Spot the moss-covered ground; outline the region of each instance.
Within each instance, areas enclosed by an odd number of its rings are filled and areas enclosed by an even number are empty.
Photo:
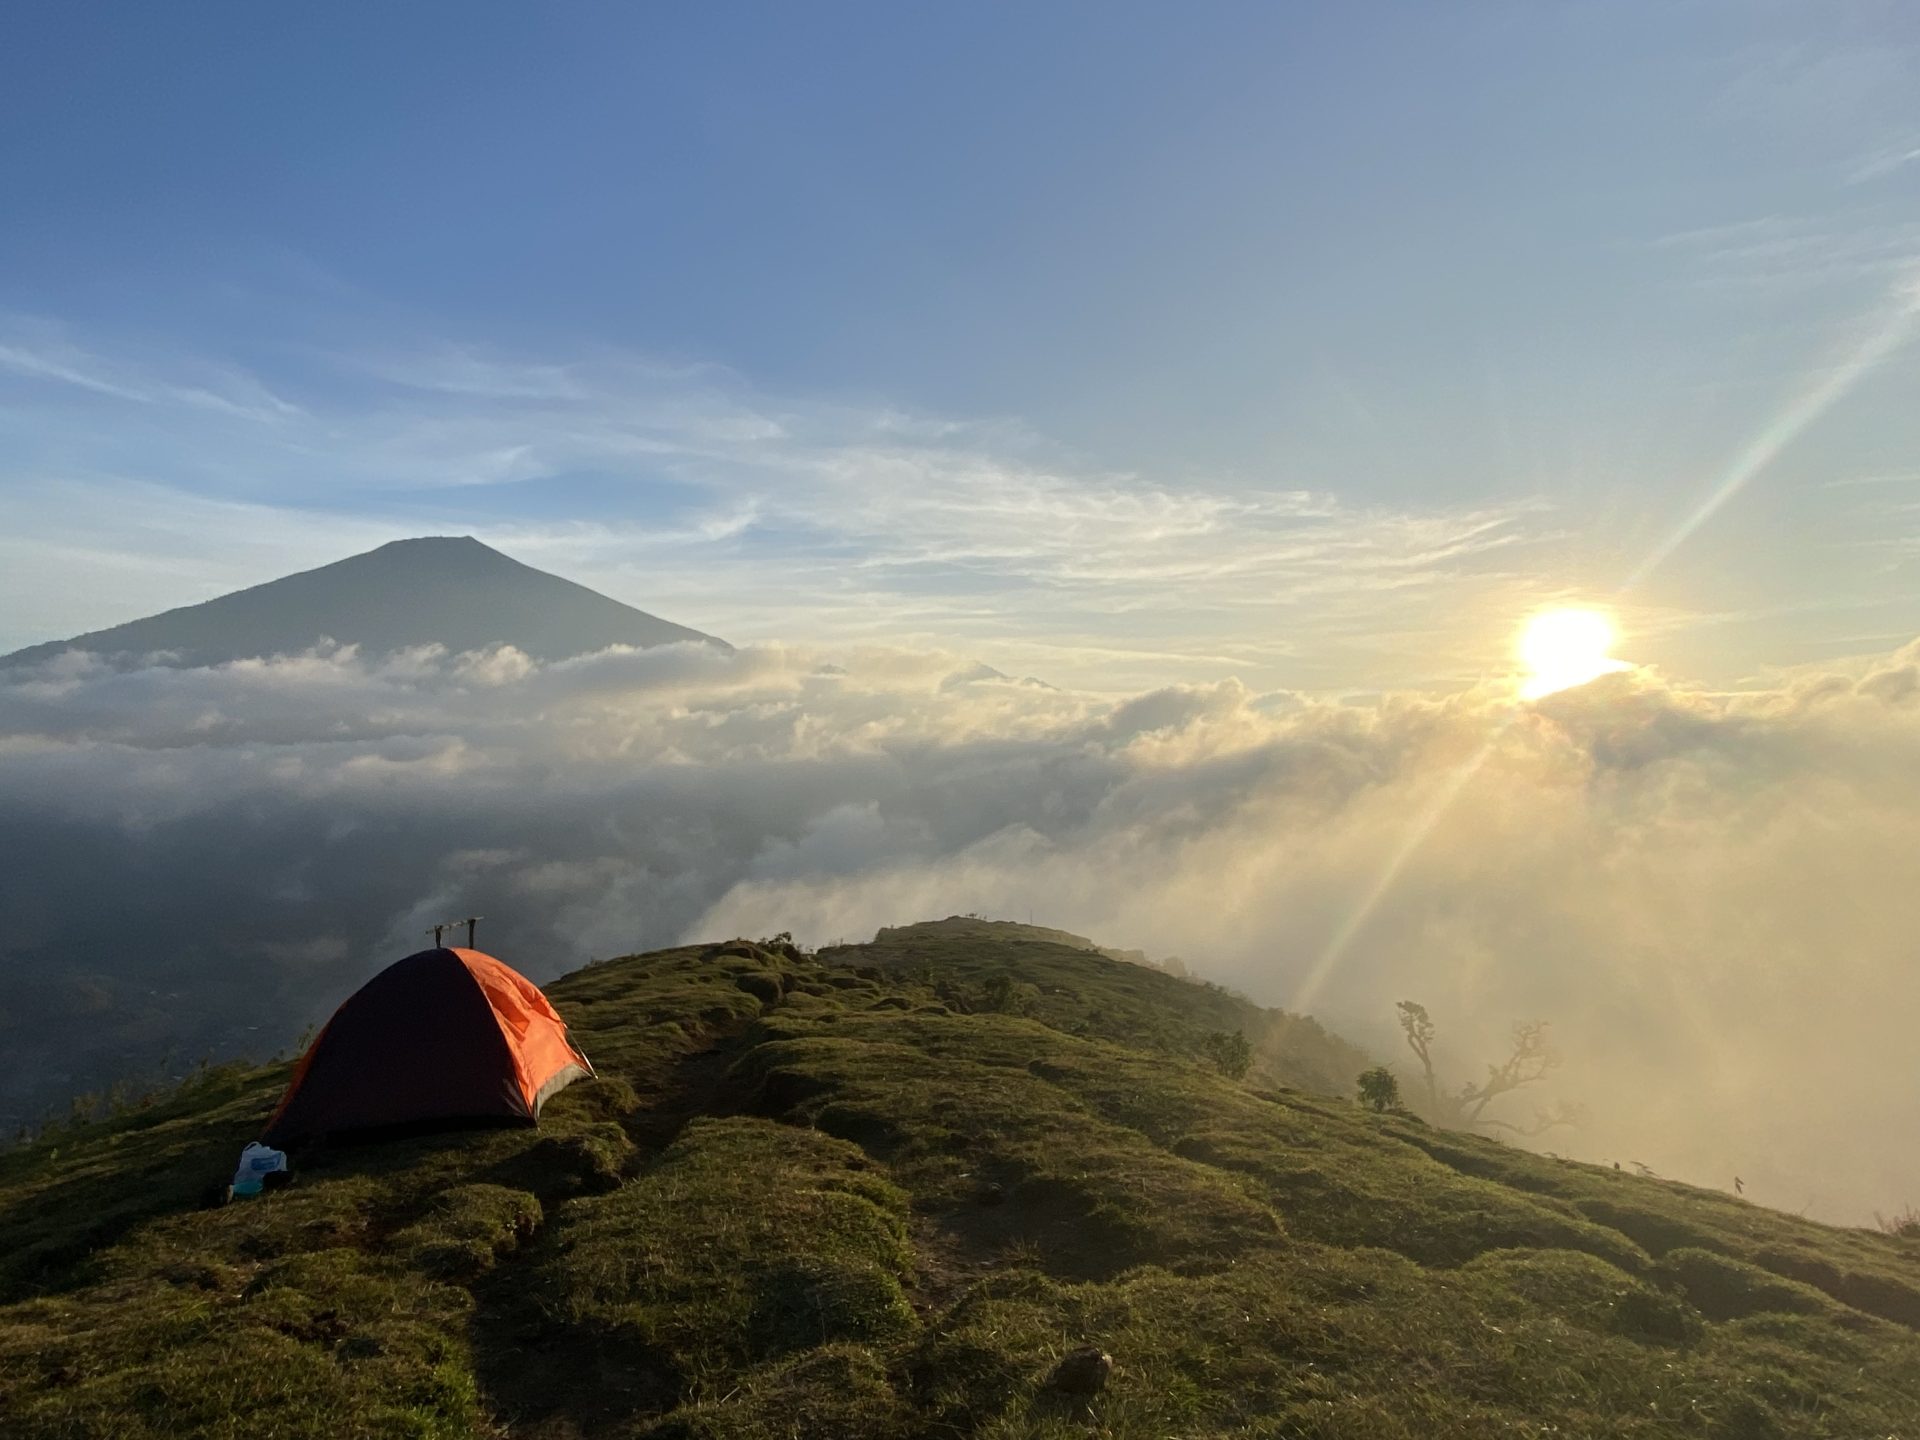
[[[1703,1190],[1562,1161],[1363,1110],[1344,1098],[1365,1058],[1307,1021],[1011,927],[945,925],[815,957],[744,944],[687,948],[602,963],[547,987],[601,1073],[554,1098],[538,1130],[469,1131],[332,1148],[302,1157],[291,1188],[221,1208],[198,1207],[277,1098],[287,1067],[217,1074],[151,1107],[0,1155],[0,1435],[159,1436],[919,1437],[1876,1437],[1920,1438],[1920,1241],[1817,1225]],[[1048,1384],[1060,1356],[1091,1343],[1114,1358],[1104,1392],[1071,1396]],[[1237,1077],[1205,1057],[1218,1033],[1246,1034],[1253,1062]]]

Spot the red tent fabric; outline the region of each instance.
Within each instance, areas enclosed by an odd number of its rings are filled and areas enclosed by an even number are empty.
[[[537,986],[494,957],[470,948],[437,948],[410,955],[376,975],[342,1004],[302,1057],[263,1138],[278,1149],[345,1132],[468,1121],[534,1124],[546,1099],[568,1083],[593,1073],[588,1060],[569,1040],[564,1022]]]

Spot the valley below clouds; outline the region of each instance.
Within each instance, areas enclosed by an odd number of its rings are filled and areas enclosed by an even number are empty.
[[[441,919],[481,913],[480,943],[538,980],[633,949],[788,930],[808,945],[869,937],[876,927],[966,911],[1043,923],[1165,956],[1267,1004],[1305,1011],[1416,1076],[1392,1021],[1395,1001],[1417,999],[1434,1015],[1449,1081],[1476,1080],[1518,1020],[1546,1019],[1565,1062],[1536,1098],[1583,1105],[1589,1121],[1533,1143],[1725,1190],[1737,1173],[1761,1203],[1856,1224],[1920,1201],[1920,1099],[1910,1082],[1920,934],[1920,648],[1781,680],[1765,692],[1700,693],[1636,670],[1521,706],[1504,687],[1337,702],[1225,683],[1169,687],[1117,700],[1009,678],[953,654],[895,649],[812,651],[765,646],[618,650],[542,665],[508,649],[459,656],[425,649],[369,662],[347,647],[201,669],[116,667],[82,654],[0,674],[0,967],[0,1110],[24,1123],[76,1091],[182,1073],[203,1055],[274,1054]],[[1525,1123],[1536,1097],[1523,1092],[1501,1114]]]

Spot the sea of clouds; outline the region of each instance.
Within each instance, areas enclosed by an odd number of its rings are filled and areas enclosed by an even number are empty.
[[[1395,1001],[1416,998],[1435,1016],[1449,1081],[1475,1079],[1518,1019],[1547,1019],[1565,1061],[1549,1085],[1493,1111],[1522,1124],[1549,1099],[1584,1104],[1590,1121],[1534,1143],[1725,1188],[1737,1173],[1763,1203],[1853,1222],[1920,1202],[1920,1090],[1910,1078],[1920,991],[1920,644],[1884,658],[1735,696],[1694,693],[1637,670],[1523,706],[1506,688],[1339,703],[1224,684],[1171,687],[1117,701],[1008,678],[946,653],[678,646],[538,664],[512,651],[363,658],[347,647],[205,669],[116,666],[79,654],[0,677],[0,1070],[0,1109],[20,1118],[115,1075],[177,1073],[202,1053],[273,1053],[439,920],[480,912],[482,945],[543,980],[598,957],[697,939],[790,930],[805,943],[867,938],[877,926],[962,912],[1035,920],[1166,955],[1269,1004],[1307,1010],[1415,1076],[1392,1022]]]

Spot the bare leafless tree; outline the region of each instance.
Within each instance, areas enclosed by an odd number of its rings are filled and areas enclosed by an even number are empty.
[[[1400,1001],[1397,1006],[1400,1022],[1408,1044],[1421,1063],[1425,1087],[1434,1112],[1437,1116],[1443,1110],[1431,1053],[1431,1048],[1435,1033],[1435,1027],[1425,1007],[1413,1001]]]
[[[1500,1097],[1545,1079],[1562,1062],[1559,1053],[1549,1043],[1547,1021],[1527,1021],[1514,1024],[1511,1052],[1501,1063],[1488,1065],[1486,1078],[1478,1083],[1469,1082],[1454,1093],[1442,1092],[1432,1056],[1436,1027],[1425,1007],[1413,1001],[1400,1001],[1396,1008],[1406,1042],[1420,1063],[1431,1116],[1437,1123],[1463,1129],[1495,1129],[1525,1136],[1536,1135],[1556,1127],[1577,1125],[1586,1118],[1580,1107],[1563,1103],[1537,1112],[1533,1124],[1522,1125],[1486,1115],[1487,1108]]]

